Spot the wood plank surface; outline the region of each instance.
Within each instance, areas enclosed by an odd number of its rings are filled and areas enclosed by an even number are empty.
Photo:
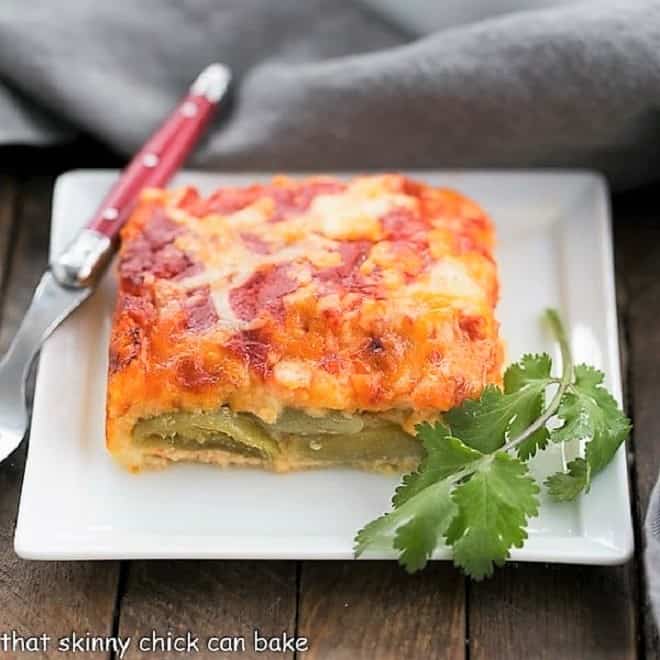
[[[4,297],[5,283],[9,268],[9,250],[14,224],[14,219],[16,211],[16,198],[18,185],[15,179],[7,175],[0,175],[0,311],[2,308],[2,301]]]
[[[525,564],[510,564],[497,571],[492,579],[468,585],[470,660],[517,660],[522,657],[543,660],[624,660],[637,658],[633,572],[629,568]]]
[[[48,262],[48,250],[50,215],[50,198],[52,187],[52,178],[46,177],[23,182],[12,196],[12,211],[14,215],[14,225],[11,234],[12,245],[5,248],[9,253],[4,270],[6,275],[5,296],[0,316],[2,323],[0,327],[0,352],[4,352],[19,324],[31,298],[33,290]]]
[[[628,358],[629,404],[634,421],[633,444],[634,451],[633,476],[634,517],[637,522],[637,548],[639,572],[638,590],[642,595],[639,610],[639,623],[642,635],[641,654],[648,660],[660,658],[660,641],[646,592],[646,582],[640,558],[644,547],[643,522],[652,488],[657,479],[660,460],[660,226],[657,210],[657,190],[652,189],[639,193],[632,193],[622,198],[615,207],[616,214],[621,221],[616,225],[615,238],[617,261],[627,296],[626,317],[628,336]]]
[[[465,619],[464,578],[448,562],[433,562],[422,574],[408,575],[394,562],[363,561],[345,562],[303,562],[301,574],[298,633],[310,639],[310,650],[304,658],[330,660],[396,660],[410,658],[459,660],[465,657]]]
[[[118,564],[114,562],[99,563],[85,562],[29,562],[19,559],[13,551],[13,537],[25,455],[25,444],[0,466],[0,632],[15,630],[24,635],[48,634],[55,638],[69,634],[73,631],[102,635],[111,633],[118,576]],[[33,288],[46,265],[50,216],[51,178],[37,178],[21,186],[17,211],[15,215],[16,230],[10,258],[0,328],[0,351],[4,350],[14,333],[31,297]],[[49,653],[10,652],[6,657],[19,658],[54,658],[66,656],[56,653],[52,646]],[[106,655],[79,653],[76,658],[98,658]],[[0,212],[0,228],[2,222],[3,212]]]
[[[149,636],[153,629],[163,638],[170,632],[173,637],[185,637],[188,632],[199,639],[199,650],[194,657],[199,658],[231,657],[229,653],[222,655],[212,651],[220,646],[218,640],[209,651],[208,644],[210,637],[244,637],[244,652],[238,647],[236,654],[240,658],[292,659],[294,654],[290,652],[256,652],[253,636],[255,628],[264,637],[281,637],[283,632],[292,637],[295,633],[296,605],[296,562],[218,561],[140,561],[129,564],[125,587],[120,602],[119,634],[132,637],[134,641],[126,658],[154,658],[165,659],[182,657],[178,652],[149,652],[152,643]],[[146,636],[148,640],[142,652],[139,647],[139,639]]]

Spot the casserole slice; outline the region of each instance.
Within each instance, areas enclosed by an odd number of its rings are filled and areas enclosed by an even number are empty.
[[[378,470],[408,470],[417,463],[423,451],[413,432],[417,422],[434,420],[467,397],[477,397],[487,383],[500,383],[503,353],[494,312],[498,296],[498,277],[493,255],[493,226],[480,207],[454,191],[433,188],[394,173],[342,181],[324,176],[298,180],[278,176],[271,183],[240,188],[221,188],[204,200],[194,188],[146,191],[123,231],[118,270],[119,290],[111,335],[106,427],[108,449],[124,466],[133,471],[181,460],[257,467],[279,471],[339,465]]]

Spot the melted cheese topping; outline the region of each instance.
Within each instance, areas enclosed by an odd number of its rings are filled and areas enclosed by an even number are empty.
[[[122,233],[119,273],[120,291],[112,330],[108,404],[108,440],[111,450],[129,452],[126,439],[135,420],[175,409],[210,410],[225,404],[273,422],[284,406],[314,411],[334,410],[402,411],[403,421],[431,419],[468,397],[478,396],[485,384],[500,381],[502,350],[494,313],[498,292],[491,222],[480,208],[456,192],[428,187],[397,175],[359,177],[345,184],[329,178],[317,177],[299,181],[278,177],[271,185],[219,190],[204,201],[194,189],[147,191]]]

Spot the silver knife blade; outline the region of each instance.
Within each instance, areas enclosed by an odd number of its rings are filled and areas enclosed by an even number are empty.
[[[29,307],[8,350],[0,361],[0,461],[4,460],[20,443],[25,433],[28,422],[25,392],[25,382],[31,365],[42,343],[59,324],[92,293],[93,287],[71,288],[60,285],[49,269],[42,277],[36,289]]]

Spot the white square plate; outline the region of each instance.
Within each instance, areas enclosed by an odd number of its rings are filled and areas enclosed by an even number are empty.
[[[335,469],[282,475],[252,470],[224,470],[202,465],[174,465],[166,470],[130,475],[115,464],[104,448],[104,414],[108,340],[115,293],[113,275],[109,273],[94,296],[59,328],[43,347],[36,387],[31,435],[15,541],[16,553],[28,559],[179,558],[293,558],[343,559],[352,557],[352,540],[357,529],[387,508],[397,477]],[[558,307],[567,323],[576,359],[603,368],[616,399],[621,397],[612,253],[607,193],[603,180],[589,173],[461,172],[414,172],[410,174],[432,184],[454,187],[476,199],[492,215],[498,230],[502,293],[499,315],[511,360],[525,352],[554,351],[539,321],[545,307]],[[632,554],[633,544],[625,453],[622,447],[612,464],[597,478],[590,493],[573,504],[555,504],[544,499],[539,517],[530,522],[530,537],[524,548],[511,552],[515,560],[610,564],[624,561]],[[117,173],[100,171],[66,173],[56,182],[51,251],[58,252],[91,214]],[[174,184],[195,183],[206,193],[218,186],[267,179],[269,175],[232,175],[186,172]],[[535,460],[534,469],[539,475],[559,469],[564,458],[556,448]]]

